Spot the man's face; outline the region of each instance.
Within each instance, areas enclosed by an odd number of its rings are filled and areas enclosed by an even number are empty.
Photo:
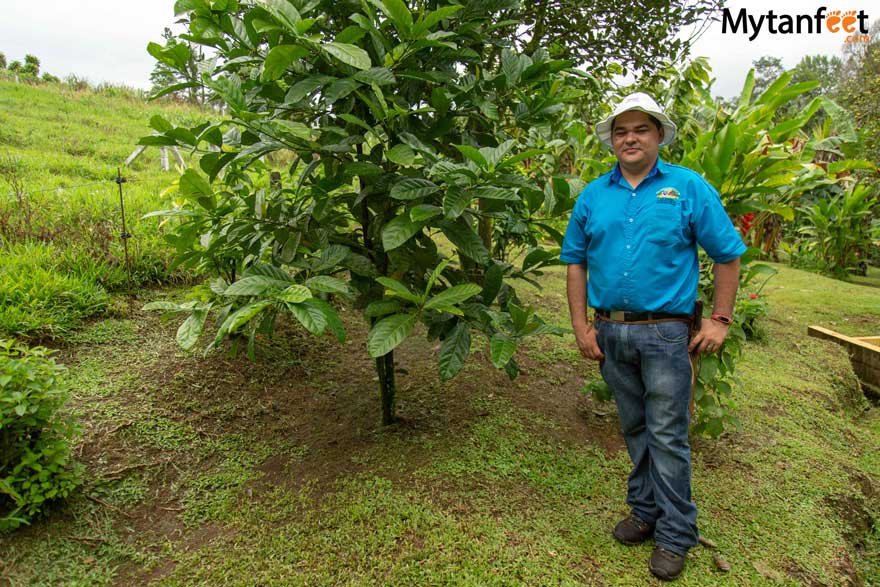
[[[613,123],[612,140],[613,150],[621,166],[627,169],[640,170],[653,164],[658,155],[659,145],[664,136],[662,128],[658,129],[647,113],[639,111],[628,111],[618,116]]]

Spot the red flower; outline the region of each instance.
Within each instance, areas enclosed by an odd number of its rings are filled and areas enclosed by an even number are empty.
[[[751,293],[750,295],[750,299],[753,300],[757,299],[757,294],[755,293]]]

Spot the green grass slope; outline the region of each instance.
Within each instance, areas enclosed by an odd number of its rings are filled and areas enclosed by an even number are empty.
[[[264,585],[633,586],[658,585],[645,568],[652,545],[625,547],[614,542],[609,529],[626,511],[624,492],[629,463],[619,435],[613,405],[596,403],[579,392],[585,380],[598,376],[595,366],[578,357],[572,336],[544,339],[519,352],[524,374],[513,382],[491,367],[485,343],[476,341],[469,364],[453,382],[440,383],[436,374],[436,348],[415,335],[398,350],[400,424],[381,429],[375,376],[365,350],[366,328],[354,314],[342,311],[351,339],[313,338],[290,326],[261,348],[257,361],[179,352],[172,343],[175,325],[135,311],[126,317],[98,322],[75,336],[61,358],[71,366],[72,410],[84,427],[77,454],[87,466],[89,481],[80,493],[33,526],[0,538],[0,585]],[[719,548],[695,547],[679,586],[880,586],[880,410],[863,398],[842,347],[805,336],[807,325],[817,323],[853,334],[878,333],[878,289],[833,281],[782,266],[766,292],[771,309],[765,342],[749,344],[739,370],[744,384],[735,394],[743,430],[715,440],[693,439],[694,482],[701,532]],[[545,289],[524,295],[555,323],[567,324],[563,269],[554,269],[541,278]],[[729,573],[717,569],[715,554],[730,563]]]
[[[188,106],[148,104],[124,92],[114,96],[88,90],[78,91],[60,83],[33,86],[0,80],[0,334],[53,338],[65,336],[85,318],[109,306],[106,291],[126,286],[125,255],[120,235],[122,231],[118,187],[114,180],[119,167],[128,181],[124,188],[129,246],[135,282],[165,281],[175,276],[169,274],[170,250],[162,243],[158,219],[141,220],[140,216],[161,206],[160,192],[176,178],[175,172],[161,172],[158,148],[149,149],[127,169],[122,164],[135,148],[137,140],[150,132],[148,120],[155,113],[179,123],[203,119],[205,114]],[[58,291],[67,292],[59,302]]]

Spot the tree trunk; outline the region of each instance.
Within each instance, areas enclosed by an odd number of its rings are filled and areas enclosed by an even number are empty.
[[[383,356],[376,358],[376,368],[378,376],[382,414],[382,425],[386,426],[395,422],[396,418],[396,409],[395,398],[396,390],[394,374],[394,365],[393,350]]]

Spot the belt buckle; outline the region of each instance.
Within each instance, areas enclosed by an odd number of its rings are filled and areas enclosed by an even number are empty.
[[[621,322],[625,321],[625,311],[611,311],[609,314],[609,318],[613,321],[617,321]]]

